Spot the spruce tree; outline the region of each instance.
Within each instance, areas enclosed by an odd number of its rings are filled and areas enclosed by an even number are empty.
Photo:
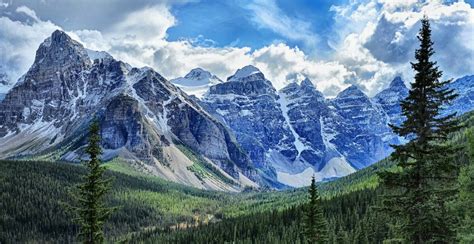
[[[448,213],[446,204],[455,194],[455,176],[458,168],[455,158],[458,147],[446,143],[448,134],[458,129],[458,124],[454,114],[443,115],[443,107],[456,97],[452,90],[445,86],[451,81],[440,81],[442,73],[431,58],[434,53],[429,21],[426,16],[421,20],[421,27],[418,37],[420,45],[415,54],[416,62],[411,64],[415,72],[415,80],[412,84],[408,96],[401,102],[402,114],[406,119],[400,126],[390,125],[395,133],[409,140],[405,145],[393,145],[395,151],[391,158],[397,162],[398,169],[380,173],[382,184],[388,191],[382,201],[384,210],[393,217],[402,220],[402,238],[411,243],[423,243],[432,242],[445,243],[452,242],[454,235],[454,218]]]
[[[458,214],[460,220],[460,224],[457,230],[457,238],[460,243],[474,243],[474,129],[470,129],[466,134],[468,143],[468,158],[469,162],[461,171],[459,177],[458,182],[460,186],[460,190],[458,195],[458,199],[456,199],[454,207]]]
[[[305,207],[304,216],[303,233],[307,242],[315,244],[328,243],[328,230],[327,223],[324,217],[319,194],[316,185],[314,176],[313,175],[309,189],[309,203]]]
[[[76,215],[76,221],[80,226],[79,239],[85,243],[89,244],[104,243],[104,223],[113,210],[113,209],[106,206],[104,202],[104,197],[110,189],[110,179],[105,179],[103,175],[106,168],[100,166],[100,157],[101,153],[100,142],[100,130],[98,121],[94,120],[91,124],[89,130],[89,143],[86,150],[90,158],[86,163],[86,166],[89,172],[83,178],[84,182],[77,187],[77,193],[74,195],[77,202],[77,206],[73,208]]]

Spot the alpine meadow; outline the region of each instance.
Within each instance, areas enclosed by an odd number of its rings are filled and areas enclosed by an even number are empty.
[[[71,0],[0,0],[0,243],[210,243],[369,244],[474,243],[474,2],[470,0],[443,1],[325,0],[308,1],[258,0],[238,1],[188,0],[99,1]]]

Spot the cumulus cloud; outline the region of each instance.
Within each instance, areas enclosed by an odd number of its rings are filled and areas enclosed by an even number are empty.
[[[14,21],[9,18],[4,16],[0,17],[0,64],[1,68],[0,73],[5,73],[9,78],[11,84],[23,74],[25,73],[34,60],[35,53],[38,46],[44,39],[51,35],[52,32],[57,29],[61,29],[60,27],[48,21],[41,21],[36,15],[34,11],[25,6],[16,8],[16,12],[20,14],[25,14],[34,19],[34,21],[28,21],[28,23],[23,23],[19,21]]]
[[[115,34],[122,35],[122,33],[126,33],[125,37],[131,42],[139,42],[142,46],[146,43],[157,42],[163,40],[166,36],[166,31],[176,23],[174,16],[169,12],[169,8],[165,5],[161,5],[148,6],[140,10],[131,13],[122,21],[112,27],[111,32]]]
[[[311,25],[310,22],[306,21],[286,15],[278,6],[275,0],[257,0],[251,2],[244,7],[252,11],[252,20],[258,27],[269,29],[291,40],[303,41],[308,47],[315,48],[319,40],[317,35],[310,30]]]
[[[354,79],[354,73],[350,71],[343,65],[336,61],[316,61],[311,59],[302,51],[297,48],[291,48],[285,44],[281,43],[264,47],[253,52],[252,57],[253,62],[269,79],[273,81],[273,85],[278,89],[284,87],[288,82],[288,76],[294,74],[301,74],[313,81],[317,88],[329,96],[335,96],[338,91],[348,86],[348,83]]]
[[[401,1],[373,0],[371,1],[353,1],[348,5],[331,7],[335,13],[336,25],[341,28],[337,31],[342,34],[338,35],[339,39],[332,40],[332,46],[337,50],[334,57],[356,74],[358,84],[366,88],[367,92],[372,95],[387,85],[395,75],[401,74],[405,80],[412,81],[413,74],[409,62],[414,60],[414,52],[418,45],[416,37],[419,27],[419,20],[426,14],[431,21],[432,32],[436,53],[434,58],[445,72],[445,78],[451,78],[474,73],[473,45],[468,43],[472,42],[474,20],[473,15],[474,11],[470,5],[464,2],[446,3],[439,1]],[[348,22],[352,25],[343,25]]]
[[[168,3],[155,4],[133,10],[124,15],[122,19],[101,30],[91,29],[70,30],[69,34],[90,49],[107,51],[117,58],[138,67],[151,66],[167,78],[183,76],[192,68],[201,67],[214,73],[223,79],[231,75],[237,69],[250,63],[260,68],[278,90],[296,76],[303,75],[311,79],[318,89],[328,96],[333,96],[351,84],[356,84],[363,88],[369,95],[373,95],[385,87],[397,75],[401,75],[409,82],[413,75],[409,62],[413,60],[413,53],[418,44],[416,38],[420,18],[426,13],[431,20],[437,59],[447,78],[474,73],[472,36],[474,23],[473,10],[469,4],[462,2],[447,4],[437,1],[423,2],[419,1],[355,0],[343,6],[334,6],[330,9],[334,14],[334,33],[328,41],[334,52],[327,60],[321,60],[307,54],[297,47],[291,47],[281,41],[255,49],[244,47],[214,47],[212,41],[202,36],[189,39],[173,41],[167,40],[167,31],[179,21],[173,16]],[[29,21],[20,21],[8,16],[0,17],[0,64],[8,69],[10,78],[18,78],[33,62],[35,49],[53,30],[61,28],[52,22],[41,20],[34,11],[21,5],[15,12],[27,16]],[[252,11],[251,18],[262,28],[270,29],[288,39],[303,41],[309,45],[315,45],[320,39],[311,32],[307,21],[288,17],[272,0],[257,0],[245,6]]]
[[[16,9],[17,14],[18,13],[23,13],[32,18],[34,21],[39,22],[41,21],[37,16],[35,12],[31,9],[25,6],[21,6]],[[7,4],[6,6],[8,6]]]

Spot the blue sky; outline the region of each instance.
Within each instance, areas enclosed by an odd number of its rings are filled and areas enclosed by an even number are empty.
[[[56,29],[62,29],[90,49],[107,51],[116,58],[137,66],[150,66],[169,79],[184,76],[191,68],[202,67],[217,75],[224,80],[240,67],[251,64],[259,68],[278,90],[296,78],[307,77],[327,96],[331,97],[352,84],[358,85],[369,95],[373,95],[388,85],[395,76],[401,75],[408,85],[413,76],[409,62],[413,60],[413,53],[417,46],[416,36],[419,26],[419,19],[426,13],[432,22],[436,53],[435,57],[444,72],[446,78],[455,78],[474,73],[474,16],[473,1],[413,0],[198,0],[40,0],[0,0],[0,72],[8,77],[10,84],[5,86],[0,85],[0,92],[12,86],[20,76],[26,72],[32,63],[37,46]]]
[[[218,1],[206,0],[204,1],[188,3],[172,8],[172,12],[178,20],[177,25],[168,30],[169,40],[178,40],[184,38],[190,39],[201,35],[205,39],[209,39],[213,41],[215,46],[236,46],[240,47],[247,46],[255,49],[276,42],[280,41],[284,42],[290,46],[298,46],[308,53],[312,53],[311,47],[307,47],[303,41],[299,40],[293,40],[268,28],[262,28],[252,20],[252,14],[249,9],[245,7],[247,1]],[[334,21],[333,17],[334,13],[330,11],[331,6],[344,3],[346,1],[334,1],[322,0],[318,1],[306,0],[298,0],[296,1],[277,1],[277,4],[284,14],[292,18],[296,18],[307,21],[310,25],[310,31],[322,39],[319,43],[318,49],[324,50],[328,48],[326,40],[331,34]]]

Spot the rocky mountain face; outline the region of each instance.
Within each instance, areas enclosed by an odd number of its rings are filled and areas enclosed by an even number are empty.
[[[349,135],[345,137],[348,125],[346,118],[334,110],[333,102],[328,101],[316,89],[310,81],[306,79],[300,83],[292,83],[278,92],[258,69],[252,66],[246,66],[228,78],[227,82],[210,87],[209,91],[202,100],[204,107],[221,120],[235,132],[238,141],[249,154],[257,167],[264,169],[273,180],[289,186],[299,186],[308,184],[310,177],[314,174],[321,180],[346,175],[366,165],[357,162],[348,161],[344,152],[338,150],[336,143],[341,144],[349,141]],[[339,105],[343,103],[343,98],[334,102]]]
[[[259,178],[250,159],[225,126],[207,113],[195,102],[159,74],[149,68],[133,68],[105,53],[88,50],[61,31],[56,31],[41,44],[36,54],[35,63],[0,103],[0,158],[36,155],[47,158],[77,160],[85,157],[84,148],[86,142],[87,126],[94,116],[100,121],[104,159],[119,157],[151,173],[173,181],[208,189],[237,190],[245,185],[255,185]]]
[[[385,112],[380,105],[373,103],[357,86],[353,85],[338,94],[336,98],[330,101],[337,112],[344,120],[345,139],[338,143],[338,148],[345,153],[349,161],[355,168],[360,169],[365,167],[387,156],[391,151],[389,144],[396,142],[388,125],[389,119]]]
[[[401,108],[399,104],[401,100],[408,96],[408,89],[405,85],[401,77],[397,76],[390,84],[388,88],[382,91],[376,95],[373,99],[374,102],[380,105],[389,117],[390,123],[397,125],[400,125],[404,118],[401,115]]]
[[[297,156],[297,149],[293,143],[294,139],[293,135],[285,122],[278,100],[278,96],[270,81],[268,81],[260,71],[251,65],[238,70],[238,71],[225,82],[210,87],[209,91],[204,97],[202,101],[204,107],[231,129],[235,133],[237,140],[250,157],[256,166],[269,173],[266,177],[274,181],[274,172],[269,171],[268,157],[275,157],[283,159],[289,158],[294,160]]]
[[[7,90],[11,87],[11,83],[7,74],[1,70],[3,69],[1,65],[0,66],[0,101],[3,100],[3,99],[6,94]]]
[[[246,66],[227,79],[224,83],[211,86],[201,101],[203,107],[222,121],[236,134],[238,141],[249,154],[256,166],[264,171],[269,179],[290,186],[298,186],[307,185],[311,176],[315,175],[318,180],[325,180],[346,175],[365,167],[388,156],[392,151],[390,144],[404,143],[402,139],[393,134],[388,124],[399,124],[403,121],[399,102],[408,95],[408,89],[400,77],[396,77],[387,88],[372,98],[367,97],[357,86],[350,86],[333,99],[326,99],[308,79],[291,83],[278,92],[256,67]],[[459,97],[447,111],[457,111],[461,113],[472,110],[472,76],[467,76],[452,83],[452,87],[457,90],[462,90]]]
[[[455,80],[451,84],[450,82],[449,88],[454,89],[458,96],[453,102],[447,109],[446,113],[451,113],[455,112],[459,115],[473,110],[474,106],[474,75],[468,75]]]
[[[346,175],[355,171],[355,169],[348,161],[343,153],[336,146],[346,133],[341,133],[345,122],[343,118],[335,112],[333,108],[319,91],[318,92],[309,79],[305,79],[299,83],[295,82],[291,83],[279,91],[279,100],[281,108],[289,128],[295,138],[294,143],[296,145],[298,153],[298,161],[287,165],[287,167],[276,167],[278,180],[286,184],[296,186],[303,185],[307,185],[309,179],[313,174],[319,180],[323,180]]]
[[[196,97],[201,99],[203,95],[208,91],[210,86],[224,82],[220,78],[201,68],[192,69],[188,74],[184,75],[186,76],[170,80],[170,82],[184,91],[189,95],[197,96]]]

